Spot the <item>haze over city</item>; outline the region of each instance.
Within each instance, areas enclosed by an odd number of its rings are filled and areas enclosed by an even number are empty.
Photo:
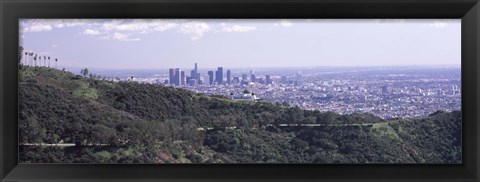
[[[59,59],[59,67],[73,68],[146,69],[160,69],[165,70],[172,67],[189,68],[195,63],[199,63],[202,68],[214,68],[221,66],[229,69],[240,68],[332,66],[381,66],[404,65],[460,65],[460,20],[327,20],[240,20],[188,19],[128,20],[100,19],[96,20],[74,19],[53,20],[33,19],[22,19],[20,23],[20,44],[27,52],[32,51],[44,56],[51,56]]]

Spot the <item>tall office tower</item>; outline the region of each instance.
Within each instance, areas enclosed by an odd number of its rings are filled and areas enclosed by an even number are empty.
[[[272,84],[272,79],[271,81],[270,75],[266,75],[265,82],[267,84]]]
[[[213,85],[214,78],[214,74],[213,71],[208,71],[209,79],[209,83],[208,81],[209,85]]]
[[[195,74],[199,73],[198,72],[198,68],[197,63],[195,63],[194,70]]]
[[[173,85],[174,84],[175,76],[175,69],[174,68],[170,68],[169,71],[169,81],[170,85]]]
[[[247,78],[247,74],[242,74],[242,81],[246,81],[244,82],[248,81]]]
[[[254,75],[255,74],[253,70],[250,70],[250,76]]]
[[[180,73],[181,77],[180,76],[181,82],[180,80],[180,85],[185,85],[186,84],[186,80],[185,71],[181,71]]]
[[[231,71],[229,70],[227,70],[227,84],[231,84]]]
[[[195,63],[194,70],[191,70],[190,75],[191,73],[191,79],[194,79],[198,81],[198,80],[201,78],[197,77],[198,73],[198,68],[197,63]]]
[[[252,74],[251,77],[251,82],[256,82],[256,78],[255,74]]]
[[[180,85],[181,75],[180,76],[181,69],[177,68],[175,68],[175,72],[174,83],[177,87],[178,86]]]
[[[195,70],[191,70],[190,73],[190,78],[192,79],[196,79],[196,75]]]
[[[216,80],[217,84],[222,84],[223,82],[223,67],[218,67],[218,69],[216,73]]]

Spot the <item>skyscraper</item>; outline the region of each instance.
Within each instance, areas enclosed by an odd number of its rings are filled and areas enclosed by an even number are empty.
[[[256,78],[255,74],[251,74],[251,82],[256,82]]]
[[[180,85],[185,85],[186,84],[186,80],[185,71],[181,71],[180,74],[181,75],[180,77],[181,81],[180,79]]]
[[[270,75],[266,75],[265,82],[267,84],[272,84],[272,79],[271,81]]]
[[[247,81],[247,74],[242,74],[242,81]]]
[[[175,69],[174,68],[170,68],[169,71],[169,84],[172,85],[174,84],[175,76]]]
[[[198,71],[198,66],[196,62],[195,65],[194,69],[195,75],[196,76],[192,78],[195,79],[198,85],[199,82],[200,84],[200,79],[201,77],[199,72]]]
[[[231,71],[229,70],[227,70],[227,84],[231,84]]]
[[[196,79],[196,75],[195,70],[191,70],[190,73],[190,79]]]
[[[216,73],[216,80],[217,84],[222,84],[223,82],[223,67],[218,67],[218,69]]]
[[[209,83],[208,81],[209,85],[211,85],[213,84],[214,77],[214,75],[213,71],[208,71],[209,79]]]
[[[249,80],[248,82],[247,74],[242,74],[242,79],[240,83],[242,84],[240,85],[244,85],[248,84]]]
[[[197,63],[195,63],[194,68],[194,70],[191,70],[190,74],[190,78],[193,79],[197,80],[198,82],[199,77],[197,77],[198,75],[198,67]]]
[[[197,63],[195,63],[194,70],[195,74],[198,73],[198,67]]]
[[[177,68],[175,68],[175,72],[174,83],[177,87],[178,86],[180,85],[181,75],[180,76],[181,69]]]

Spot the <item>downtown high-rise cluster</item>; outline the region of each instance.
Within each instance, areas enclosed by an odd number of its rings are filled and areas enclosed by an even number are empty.
[[[225,85],[238,84],[245,85],[252,82],[260,83],[265,84],[272,84],[273,82],[270,75],[265,75],[265,79],[261,78],[257,78],[253,71],[250,71],[250,81],[247,74],[242,74],[241,79],[237,76],[232,76],[231,70],[227,70],[225,76],[223,67],[219,67],[214,71],[208,71],[207,76],[202,81],[201,75],[198,71],[198,65],[196,62],[194,69],[190,71],[190,76],[186,76],[185,72],[179,68],[169,68],[169,84],[174,86],[178,86],[191,85],[189,86],[206,84],[207,85]]]

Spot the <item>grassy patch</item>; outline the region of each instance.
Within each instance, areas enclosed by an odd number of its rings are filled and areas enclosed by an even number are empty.
[[[73,93],[74,96],[80,97],[88,99],[94,99],[94,100],[98,99],[98,91],[96,89],[92,88],[80,88],[76,90]]]
[[[27,78],[31,78],[37,75],[33,72],[33,70],[31,69],[24,69],[20,71],[19,70],[20,76],[20,77],[25,79]]]
[[[130,156],[134,154],[134,150],[131,148],[129,148],[122,153],[126,156]]]
[[[102,151],[100,152],[96,152],[95,155],[96,156],[103,159],[110,159],[111,157],[111,153],[107,151]]]
[[[374,123],[372,129],[378,132],[380,135],[385,136],[392,137],[390,138],[400,139],[397,132],[387,123],[376,123],[375,125]]]

